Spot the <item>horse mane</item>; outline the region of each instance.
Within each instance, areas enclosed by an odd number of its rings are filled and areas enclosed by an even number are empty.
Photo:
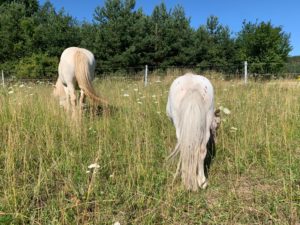
[[[192,89],[187,91],[187,92],[181,101],[180,107],[178,112],[179,122],[178,126],[179,130],[179,135],[177,144],[172,154],[170,155],[176,155],[179,151],[180,155],[177,169],[181,169],[181,175],[182,181],[185,187],[189,190],[197,190],[198,188],[197,174],[198,164],[200,160],[201,151],[206,145],[205,141],[206,123],[206,113],[203,109],[204,99],[198,89]]]
[[[107,101],[99,97],[94,89],[90,80],[91,75],[88,66],[89,62],[87,57],[80,49],[75,52],[74,56],[75,66],[75,75],[79,88],[83,90],[85,94],[89,97],[94,101],[98,103],[102,102],[106,104],[107,104]]]

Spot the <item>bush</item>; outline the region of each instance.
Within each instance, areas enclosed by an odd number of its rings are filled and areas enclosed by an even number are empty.
[[[7,61],[5,62],[1,64],[0,63],[0,68],[1,72],[3,70],[5,78],[6,77],[10,77],[14,75],[15,73],[15,65],[18,63],[14,61]]]
[[[57,75],[57,71],[58,59],[55,57],[49,57],[48,55],[44,54],[33,54],[33,55],[29,57],[25,57],[19,61],[19,62],[15,67],[15,74],[17,78],[51,78]]]

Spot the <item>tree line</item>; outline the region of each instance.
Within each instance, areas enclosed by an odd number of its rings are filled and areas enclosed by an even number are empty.
[[[57,75],[57,67],[60,55],[65,48],[72,46],[78,46],[86,48],[92,51],[97,59],[97,73],[112,72],[117,70],[132,71],[140,71],[146,64],[151,68],[167,68],[171,66],[182,67],[194,67],[205,70],[213,70],[233,73],[243,69],[242,61],[248,61],[252,72],[261,73],[277,73],[283,69],[289,53],[292,49],[290,42],[290,35],[284,32],[281,26],[275,26],[270,22],[252,22],[244,21],[241,30],[237,34],[233,35],[229,27],[220,23],[218,17],[214,16],[208,17],[206,23],[196,28],[191,28],[190,19],[186,15],[183,7],[178,5],[168,10],[166,4],[162,3],[154,7],[151,15],[146,15],[142,8],[136,9],[134,0],[106,0],[103,6],[98,6],[94,11],[92,22],[78,21],[61,9],[57,11],[49,0],[41,5],[35,0],[0,0],[0,68],[18,77],[51,77]]]

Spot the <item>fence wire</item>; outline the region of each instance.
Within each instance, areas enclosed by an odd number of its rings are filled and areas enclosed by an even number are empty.
[[[153,65],[148,65],[148,76],[151,77],[152,75],[159,76],[163,76],[175,74],[183,74],[188,71],[203,75],[207,74],[216,73],[226,79],[236,79],[244,77],[244,61],[239,63],[217,64],[200,64],[196,66],[184,65],[186,66],[167,66],[161,65],[157,66]],[[248,63],[247,70],[248,74],[248,78],[261,79],[294,78],[298,78],[300,75],[300,62],[296,63],[287,63],[283,64],[269,63]],[[124,67],[118,66],[113,67],[97,66],[95,72],[95,77],[102,79],[117,77],[122,77],[125,79],[143,79],[145,72],[145,66]],[[6,83],[19,81],[22,82],[49,82],[54,83],[58,76],[57,70],[45,69],[43,72],[43,76],[35,77],[18,77],[15,75],[12,69],[4,69],[0,68],[3,74]],[[268,66],[280,66],[281,70],[269,72],[266,70],[263,72],[257,72],[257,68]]]

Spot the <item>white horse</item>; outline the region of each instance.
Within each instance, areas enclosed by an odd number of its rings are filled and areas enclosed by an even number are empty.
[[[180,153],[179,160],[175,176],[175,178],[179,171],[181,172],[181,178],[184,185],[188,190],[196,191],[199,187],[206,188],[208,183],[207,182],[204,171],[204,161],[207,151],[207,144],[211,134],[215,136],[219,121],[219,118],[215,117],[214,108],[214,98],[213,87],[209,80],[202,76],[188,73],[175,79],[170,88],[166,110],[168,116],[172,121],[176,129],[177,145],[169,157],[170,158]]]
[[[60,105],[62,105],[66,108],[69,109],[70,104],[74,110],[77,103],[76,93],[75,90],[78,85],[80,89],[80,95],[79,104],[82,108],[85,96],[85,95],[91,98],[94,102],[99,103],[107,104],[107,101],[99,97],[96,93],[91,83],[94,78],[95,65],[95,61],[93,53],[88,50],[83,48],[73,47],[69,47],[63,51],[60,60],[58,68],[58,72],[59,76],[57,81],[55,87],[53,94],[58,97],[60,101]]]

